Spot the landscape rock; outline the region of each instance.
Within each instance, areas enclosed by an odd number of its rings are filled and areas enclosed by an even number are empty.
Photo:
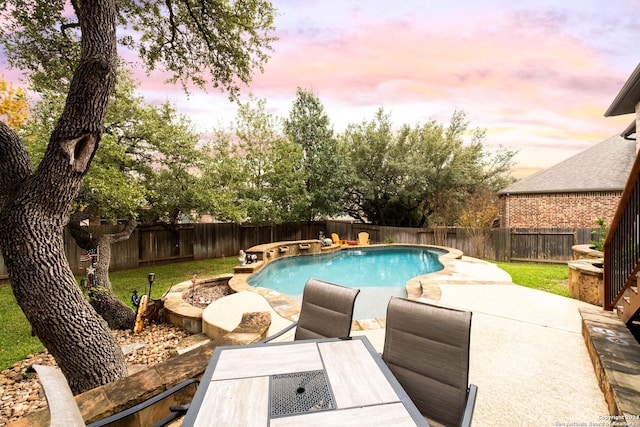
[[[5,426],[9,423],[33,411],[46,407],[46,402],[36,375],[25,375],[26,369],[33,364],[56,365],[55,360],[46,350],[41,353],[30,355],[23,360],[0,372],[0,427]],[[158,324],[147,324],[141,333],[135,334],[130,330],[118,330],[112,332],[123,350],[130,374],[164,361],[175,355],[180,341],[191,335],[189,332],[169,324],[162,323]]]

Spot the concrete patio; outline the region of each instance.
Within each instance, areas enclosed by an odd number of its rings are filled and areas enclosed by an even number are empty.
[[[584,302],[513,284],[510,276],[495,264],[464,256],[458,259],[448,260],[443,271],[419,277],[419,284],[411,288],[417,292],[422,301],[473,311],[470,366],[470,381],[480,387],[473,421],[476,426],[600,425],[607,426],[620,422],[621,418],[612,418],[609,414],[640,414],[640,345],[631,337],[624,352],[615,344],[597,335],[629,332],[622,322],[601,308]],[[296,305],[285,295],[266,289],[254,289],[266,299],[262,303],[275,319],[289,322]],[[383,349],[385,319],[361,319],[355,318],[352,335],[366,335],[379,352]],[[638,417],[623,425],[640,425]]]
[[[470,368],[470,381],[480,387],[474,417],[474,426],[548,426],[573,425],[610,425],[609,410],[599,383],[583,337],[580,309],[602,311],[601,308],[579,301],[512,284],[507,274],[494,265],[465,256],[453,263],[454,274],[450,275],[448,280],[432,281],[422,299],[442,305],[473,311]],[[353,335],[366,334],[381,352],[384,339],[384,329],[353,331]],[[376,322],[360,322],[366,327]]]

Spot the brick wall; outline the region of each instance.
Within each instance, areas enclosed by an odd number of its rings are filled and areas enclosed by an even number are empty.
[[[505,228],[554,228],[558,227],[575,228],[587,228],[596,226],[596,219],[603,218],[608,227],[614,215],[622,192],[613,192],[560,193],[538,194],[513,194],[500,196],[500,227]]]

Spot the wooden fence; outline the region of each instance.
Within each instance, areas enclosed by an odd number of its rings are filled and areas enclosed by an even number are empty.
[[[567,229],[563,228],[557,229],[501,229],[492,231],[493,242],[495,249],[494,255],[491,259],[509,262],[524,261],[558,263],[565,263],[572,259],[572,246],[579,244],[588,244],[595,238],[593,234],[597,229],[593,228]]]
[[[375,226],[364,224],[327,221],[327,228],[338,230],[341,238],[354,239],[360,231],[368,231],[372,243],[409,243],[445,246],[458,249],[468,255],[496,261],[503,261],[564,263],[572,259],[572,246],[579,244],[589,244],[594,237],[592,234],[597,228],[590,228],[570,229],[566,228],[540,229],[500,229],[486,230],[486,237],[482,242],[482,248],[476,248],[472,237],[467,229],[455,227],[446,227],[438,229],[406,228]]]
[[[172,231],[162,228],[136,229],[128,240],[114,244],[112,248],[110,270],[115,271],[182,261],[237,256],[239,251],[260,244],[278,241],[316,239],[322,231],[328,236],[334,232],[339,234],[341,239],[356,240],[359,232],[369,232],[371,243],[401,243],[439,245],[459,249],[468,255],[498,261],[565,262],[572,258],[572,245],[589,243],[596,228],[582,229],[500,229],[488,230],[481,248],[477,248],[468,230],[452,227],[432,229],[388,227],[340,221],[319,221],[288,223],[277,225],[243,225],[229,223],[185,224]],[[74,274],[84,274],[86,265],[80,262],[81,250],[66,230],[64,236],[66,255]],[[122,231],[122,226],[91,226],[92,234],[97,235]],[[6,278],[8,273],[0,256],[0,278]]]

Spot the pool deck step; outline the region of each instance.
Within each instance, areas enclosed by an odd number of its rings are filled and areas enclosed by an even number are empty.
[[[596,307],[580,308],[580,314],[582,318],[582,331],[585,342],[594,367],[597,378],[609,409],[610,414],[626,417],[629,422],[637,425],[640,421],[638,417],[640,413],[640,376],[640,345],[624,322],[611,312]]]

